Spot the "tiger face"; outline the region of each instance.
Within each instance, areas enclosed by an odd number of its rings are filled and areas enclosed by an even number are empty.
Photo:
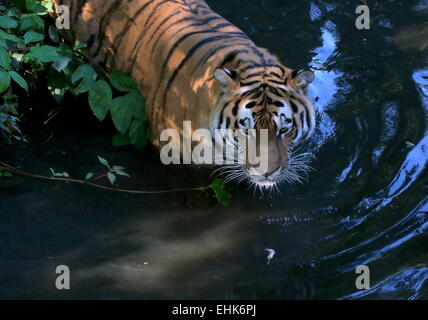
[[[296,154],[294,149],[297,144],[310,136],[315,126],[315,113],[312,104],[307,95],[307,86],[314,80],[314,73],[310,71],[296,72],[278,65],[267,68],[250,68],[246,70],[218,68],[214,71],[214,77],[220,85],[221,93],[218,102],[219,113],[214,121],[215,129],[228,129],[237,130],[246,134],[249,130],[254,134],[246,135],[255,142],[259,153],[267,154],[267,166],[253,165],[254,154],[246,153],[244,164],[235,162],[220,169],[228,172],[227,180],[247,181],[260,189],[273,187],[282,181],[295,182],[301,182],[303,176],[311,168],[307,165],[310,158],[309,154]],[[261,141],[261,132],[267,133],[267,145],[262,148]],[[240,140],[235,138],[234,143],[238,144]]]

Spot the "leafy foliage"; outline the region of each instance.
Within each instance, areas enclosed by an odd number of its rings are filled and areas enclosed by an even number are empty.
[[[70,92],[75,95],[87,94],[89,106],[97,119],[101,122],[110,116],[119,133],[113,137],[113,145],[118,146],[132,144],[137,148],[142,148],[149,141],[150,133],[148,120],[145,114],[145,102],[138,90],[138,86],[132,78],[123,72],[115,71],[108,74],[98,66],[89,64],[85,50],[85,43],[75,43],[73,47],[65,42],[60,32],[55,28],[54,21],[51,16],[53,3],[49,1],[31,0],[14,0],[11,9],[0,5],[0,93],[4,95],[0,107],[0,130],[9,142],[14,138],[21,141],[25,141],[19,127],[18,96],[22,94],[30,96],[40,78],[48,73],[48,88],[58,104],[66,92]]]
[[[59,105],[65,93],[69,92],[76,96],[87,95],[89,108],[100,122],[110,116],[118,132],[113,137],[112,142],[113,146],[132,145],[137,148],[143,148],[150,140],[150,127],[145,112],[145,101],[138,90],[138,86],[130,76],[120,71],[113,71],[108,74],[100,66],[89,63],[84,43],[67,44],[62,35],[55,27],[54,21],[51,17],[53,2],[36,0],[13,0],[10,8],[0,5],[0,93],[2,97],[0,101],[0,131],[9,143],[14,139],[27,142],[20,128],[19,97],[24,96],[31,98],[32,93],[37,90],[37,82],[47,75],[47,87],[55,100]],[[230,195],[222,179],[216,179],[208,187],[196,188],[201,191],[210,190],[219,203],[226,206],[230,206]],[[129,176],[121,166],[110,166],[106,159],[99,157],[99,162],[108,169],[105,175],[111,184],[115,185],[118,176]],[[51,178],[66,179],[70,176],[66,172],[57,172],[51,168]],[[13,174],[6,170],[0,171],[0,178],[10,178]],[[88,172],[84,179],[89,182],[94,179],[94,173]]]
[[[223,179],[219,178],[211,182],[211,184],[207,187],[210,188],[214,193],[214,195],[217,200],[221,205],[226,206],[230,206],[231,204],[231,195],[229,191],[228,191]]]

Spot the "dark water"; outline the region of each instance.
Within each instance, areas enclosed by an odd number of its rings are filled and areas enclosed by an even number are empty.
[[[428,183],[427,167],[428,151],[428,1],[369,1],[372,18],[371,30],[356,30],[355,25],[357,1],[212,0],[208,1],[212,8],[246,31],[258,45],[271,49],[289,67],[302,68],[308,65],[316,69],[316,80],[310,90],[319,116],[318,130],[306,147],[316,155],[309,181],[302,185],[282,185],[281,194],[262,198],[240,186],[235,190],[232,207],[224,208],[199,193],[190,192],[164,195],[142,196],[112,193],[78,185],[44,182],[26,178],[14,178],[11,187],[0,190],[0,298],[100,298],[305,299],[428,299]],[[119,182],[122,187],[153,190],[185,185],[197,185],[210,178],[203,169],[187,170],[164,168],[150,149],[140,152],[127,148],[115,149],[110,146],[110,132],[102,126],[79,117],[71,105],[56,125],[25,146],[1,146],[1,158],[28,171],[49,175],[49,167],[81,177],[91,170],[99,170],[98,154],[126,167],[133,177]],[[55,290],[55,267],[63,263],[71,269],[71,291]],[[371,290],[359,291],[355,285],[355,268],[362,263],[370,268]],[[268,265],[264,248],[273,248],[277,253]],[[69,116],[73,121],[64,122]]]

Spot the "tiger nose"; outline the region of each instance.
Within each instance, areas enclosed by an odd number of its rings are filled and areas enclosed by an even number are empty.
[[[272,175],[278,171],[280,170],[280,166],[277,167],[277,168],[268,172],[262,175],[265,177],[268,177]]]

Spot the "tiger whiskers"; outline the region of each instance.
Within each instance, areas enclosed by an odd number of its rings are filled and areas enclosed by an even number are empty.
[[[316,171],[308,164],[315,158],[313,154],[309,153],[297,153],[301,150],[299,148],[290,153],[288,167],[287,171],[280,177],[280,181],[285,181],[290,184],[294,183],[298,183],[302,184],[304,182],[308,180],[308,176],[311,171]]]

